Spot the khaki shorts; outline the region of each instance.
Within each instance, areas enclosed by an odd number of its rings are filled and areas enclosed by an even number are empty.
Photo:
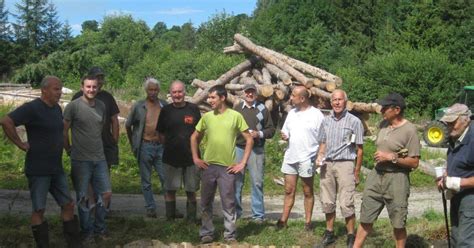
[[[377,172],[374,168],[367,178],[362,200],[360,220],[361,223],[373,223],[377,218],[385,206],[386,206],[392,226],[399,229],[400,228],[405,228],[408,211],[408,199],[410,192],[409,172],[393,172],[389,173]]]
[[[281,169],[281,172],[285,174],[294,175],[299,175],[300,177],[305,178],[313,177],[314,173],[314,163],[309,158],[307,161],[290,164],[284,162]]]
[[[186,167],[174,167],[163,162],[164,169],[165,181],[165,187],[167,190],[174,191],[179,190],[184,182],[184,188],[186,192],[195,192],[199,190],[200,173],[195,165],[191,165]]]
[[[335,161],[333,162],[326,162],[324,166],[321,167],[320,180],[320,190],[322,209],[323,213],[334,213],[336,210],[336,201],[338,195],[339,197],[339,203],[342,215],[345,218],[349,217],[355,214],[354,198],[355,190],[354,161]]]

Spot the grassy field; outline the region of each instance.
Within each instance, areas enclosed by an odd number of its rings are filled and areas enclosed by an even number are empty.
[[[195,245],[199,243],[199,225],[189,224],[182,220],[171,222],[160,219],[151,219],[136,217],[131,218],[117,217],[110,217],[107,221],[110,232],[110,239],[106,241],[97,241],[97,247],[115,247],[119,245],[124,245],[139,240],[145,241],[158,240],[166,244],[188,242]],[[303,231],[304,225],[303,221],[290,221],[288,229],[280,230],[275,230],[272,223],[268,222],[258,224],[244,220],[237,221],[239,243],[246,243],[255,245],[285,247],[296,245],[303,247],[311,247],[322,239],[325,224],[321,221],[314,222],[315,229],[311,232]],[[441,239],[445,238],[443,215],[432,211],[427,211],[421,218],[409,218],[407,229],[410,236],[406,247],[429,247],[433,244],[442,243]],[[25,216],[2,215],[0,219],[0,247],[6,247],[33,246],[33,239],[29,226],[29,219]],[[389,221],[381,218],[374,226],[375,232],[367,239],[365,247],[393,247],[392,232]],[[49,219],[50,229],[50,239],[53,247],[64,247],[65,243],[62,237],[62,226],[58,217],[53,217]],[[336,222],[335,232],[338,237],[336,247],[345,247],[345,228],[342,222]],[[222,234],[223,230],[222,219],[216,219],[216,242],[223,242]]]

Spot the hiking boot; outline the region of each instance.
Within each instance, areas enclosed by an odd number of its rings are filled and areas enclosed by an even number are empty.
[[[304,230],[308,232],[309,232],[313,231],[313,227],[311,222],[309,223],[305,223],[304,226]]]
[[[276,229],[279,230],[286,228],[287,228],[287,223],[282,221],[283,220],[278,220],[276,224]]]
[[[355,235],[353,234],[348,234],[347,236],[346,245],[347,243],[347,248],[352,248],[354,245],[355,239]]]
[[[80,237],[79,225],[78,216],[74,214],[74,218],[72,220],[63,222],[63,233],[68,247],[78,248],[82,247],[82,245]]]
[[[201,243],[204,244],[212,243],[213,241],[213,237],[209,235],[205,235],[207,236],[203,236],[201,239]]]
[[[157,213],[155,209],[146,209],[146,217],[151,218],[157,218]]]
[[[320,245],[321,247],[325,247],[334,243],[335,243],[336,239],[335,238],[334,231],[325,230],[323,237],[323,238]]]
[[[46,220],[41,223],[42,224],[31,226],[31,228],[33,233],[34,239],[36,243],[36,247],[41,248],[46,247],[44,248],[49,247],[49,239],[48,224]]]

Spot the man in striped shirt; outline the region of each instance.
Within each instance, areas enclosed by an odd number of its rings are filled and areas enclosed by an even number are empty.
[[[348,112],[346,108],[347,98],[347,94],[342,90],[336,90],[331,95],[331,102],[332,110],[330,114],[326,116],[322,123],[318,139],[319,143],[319,150],[316,163],[321,166],[320,186],[322,209],[326,216],[326,228],[321,245],[323,247],[330,245],[336,241],[334,233],[334,223],[336,215],[336,204],[337,194],[339,194],[339,203],[343,217],[345,218],[347,233],[347,246],[352,248],[355,238],[354,234],[355,216],[354,199],[355,187],[358,183],[363,154],[363,126],[360,120],[356,117]]]

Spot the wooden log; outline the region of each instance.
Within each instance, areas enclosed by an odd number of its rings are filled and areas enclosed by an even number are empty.
[[[302,85],[308,88],[312,86],[312,84],[306,76],[278,58],[269,53],[265,50],[261,49],[251,41],[247,38],[240,34],[234,34],[234,40],[240,44],[240,45],[254,54],[259,56],[266,61],[275,65],[289,74],[293,77]]]
[[[336,88],[336,84],[335,82],[327,81],[321,81],[320,88],[329,92],[333,92]]]
[[[250,69],[257,61],[257,59],[255,56],[251,56],[251,57],[247,59],[243,62],[232,68],[228,71],[219,77],[215,82],[216,85],[223,85],[227,83],[231,80],[245,71]],[[202,101],[207,98],[209,87],[207,87],[198,95],[193,96],[193,98],[191,102],[196,104],[201,102]]]
[[[243,89],[245,85],[241,84],[229,84],[231,83],[227,84],[226,83],[225,87],[227,90],[232,91],[239,91],[243,90]]]
[[[263,80],[263,84],[272,84],[271,75],[268,70],[264,66],[261,71],[262,73]]]
[[[212,110],[213,109],[209,106],[205,104],[198,104],[198,108],[203,111],[208,112]]]
[[[268,111],[270,112],[274,109],[273,108],[274,103],[273,98],[269,98],[265,100],[264,104]]]
[[[224,47],[223,52],[226,54],[232,54],[230,53],[236,54],[234,53],[240,54],[245,52],[245,51],[238,43],[234,42],[234,44],[232,46]]]
[[[239,75],[240,77],[241,78],[246,77],[250,77],[251,76],[251,72],[248,70],[247,70],[243,72]]]
[[[240,79],[239,82],[244,85],[247,84],[252,84],[256,85],[258,84],[256,79],[253,77],[244,77]]]
[[[191,83],[191,85],[197,88],[204,89],[209,86],[211,87],[214,85],[209,84],[209,83],[198,79],[194,79]]]
[[[262,73],[257,69],[253,68],[255,69],[252,69],[252,72],[253,76],[256,80],[258,84],[264,84],[263,77]]]
[[[262,97],[267,98],[273,95],[274,94],[274,90],[272,85],[270,84],[265,84],[261,85],[258,85],[258,87],[259,95],[264,96]]]
[[[240,76],[238,76],[236,77],[231,80],[230,80],[229,84],[238,84],[240,79]]]
[[[315,87],[311,87],[310,89],[311,95],[315,95],[315,96],[328,100],[332,99],[331,98],[331,97],[330,93],[327,92]]]
[[[234,108],[240,103],[242,99],[239,97],[229,93],[227,95],[226,101],[231,104],[232,108]]]
[[[379,104],[375,103],[371,103],[355,102],[348,101],[346,107],[349,111],[363,112],[372,113],[381,113],[381,108],[382,108]]]
[[[275,86],[275,96],[276,100],[280,101],[285,99],[289,93],[289,88],[282,82],[280,81],[279,80]]]
[[[276,78],[278,79],[286,85],[288,85],[292,84],[292,81],[290,76],[285,72],[281,70],[281,69],[274,65],[269,63],[265,63],[264,66],[269,72],[272,75]]]
[[[326,81],[334,82],[338,88],[341,87],[342,83],[342,79],[339,77],[319,68],[298,60],[264,47],[260,47],[260,49],[270,54],[298,70],[303,71],[301,72],[307,73],[315,77],[317,77]],[[234,38],[235,40],[235,35]]]

